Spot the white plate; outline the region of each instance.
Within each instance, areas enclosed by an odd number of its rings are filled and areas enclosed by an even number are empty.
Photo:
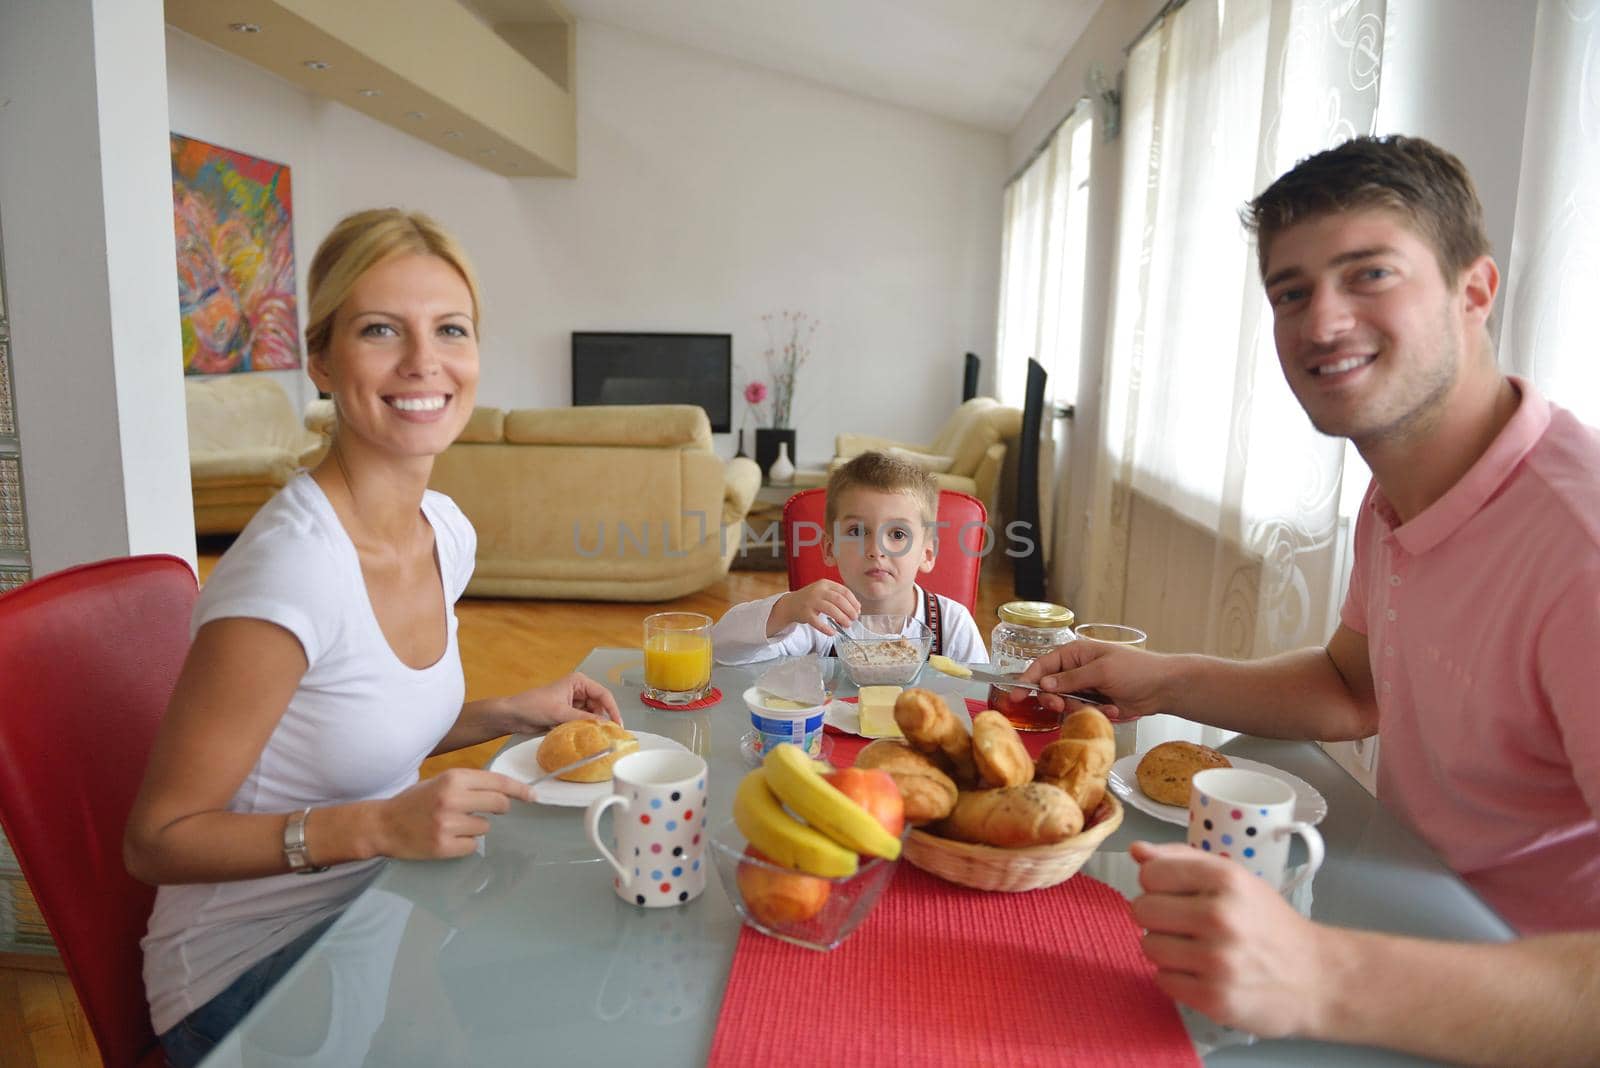
[[[1115,761],[1110,771],[1108,785],[1114,793],[1134,807],[1160,820],[1187,827],[1188,813],[1186,808],[1156,802],[1144,794],[1137,782],[1136,767],[1143,754],[1131,754]],[[1266,764],[1228,754],[1228,759],[1234,768],[1262,773],[1281,780],[1296,792],[1295,819],[1315,825],[1327,815],[1327,803],[1319,791],[1299,777]]]
[[[611,792],[612,784],[610,779],[595,783],[581,783],[550,779],[536,786],[534,800],[542,804],[571,807],[586,807],[590,802]],[[546,736],[519,736],[525,738],[502,751],[489,765],[489,770],[527,781],[545,773],[537,761],[536,753]],[[639,751],[666,749],[689,751],[686,747],[672,739],[639,731],[632,731],[639,743]]]

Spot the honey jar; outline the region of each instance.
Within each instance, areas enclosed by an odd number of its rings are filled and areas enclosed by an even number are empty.
[[[1073,632],[1074,613],[1065,606],[1040,601],[1013,601],[998,608],[999,621],[991,635],[991,654],[996,672],[1003,674],[1019,674],[1044,652],[1076,639]],[[1009,689],[991,685],[988,697],[989,706],[1001,712],[1019,731],[1047,731],[1059,728],[1063,713],[1042,708],[1036,694],[1030,693],[1013,698]]]

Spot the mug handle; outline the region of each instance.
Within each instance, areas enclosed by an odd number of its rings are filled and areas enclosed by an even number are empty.
[[[592,801],[587,808],[585,819],[585,833],[591,843],[625,883],[630,882],[631,877],[615,856],[603,844],[599,835],[599,819],[605,810],[615,804],[626,804],[626,799],[618,794],[612,793]]]
[[[1287,895],[1316,874],[1324,860],[1325,851],[1323,838],[1312,824],[1297,821],[1285,825],[1276,832],[1280,836],[1299,834],[1303,839],[1308,851],[1308,861],[1298,874],[1282,886],[1280,893]]]

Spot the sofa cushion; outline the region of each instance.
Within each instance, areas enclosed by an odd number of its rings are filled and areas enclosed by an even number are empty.
[[[455,440],[459,442],[492,444],[501,442],[504,438],[505,414],[501,409],[481,406],[475,408],[467,424]]]
[[[289,458],[297,458],[319,440],[302,427],[284,390],[275,381],[255,375],[241,374],[207,379],[185,379],[185,388],[189,447],[192,454],[214,454],[259,449],[281,449]]]
[[[590,406],[553,409],[520,409],[506,413],[504,440],[515,444],[588,446],[687,447],[712,451],[712,440],[709,421],[704,409],[694,405],[621,405],[617,406]]]
[[[934,474],[947,473],[955,463],[955,457],[930,454],[897,446],[889,448],[887,452],[890,457],[912,464]]]

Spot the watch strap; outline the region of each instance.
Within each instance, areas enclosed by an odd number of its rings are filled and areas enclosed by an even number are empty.
[[[307,819],[311,811],[311,807],[307,807],[302,810],[290,814],[284,826],[283,837],[283,853],[290,870],[298,874],[310,874],[327,870],[325,866],[315,866],[311,862],[307,848],[305,828]]]

